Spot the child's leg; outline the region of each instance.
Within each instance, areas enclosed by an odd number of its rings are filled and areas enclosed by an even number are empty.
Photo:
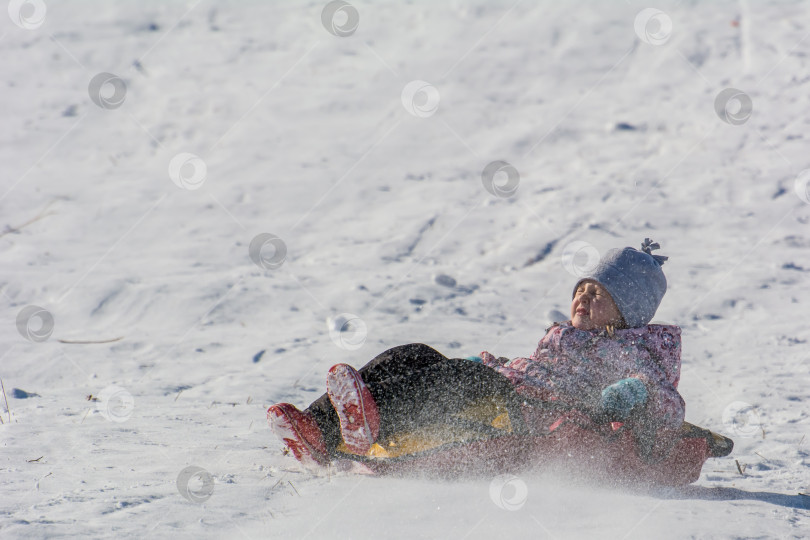
[[[412,430],[424,425],[440,423],[482,398],[499,397],[506,403],[515,429],[523,426],[522,417],[519,411],[519,398],[508,380],[497,372],[481,364],[460,359],[449,359],[424,344],[409,344],[390,349],[382,353],[359,370],[364,382],[373,396],[380,414],[380,437],[384,437],[401,430]],[[332,452],[341,441],[339,419],[329,399],[325,393],[306,410],[314,417],[321,428],[327,448]]]
[[[402,430],[412,431],[426,425],[446,423],[453,423],[456,415],[472,405],[488,399],[497,400],[506,405],[514,429],[522,429],[523,424],[519,397],[510,381],[489,367],[463,359],[446,359],[442,362],[423,366],[414,370],[408,374],[386,380],[376,386],[377,393],[380,397],[377,401],[381,419],[380,439]]]
[[[423,369],[447,361],[445,357],[425,344],[408,344],[386,350],[358,370],[372,395],[378,407],[392,397],[395,401],[400,391],[408,391],[408,385],[400,389],[398,384],[387,382],[406,380]],[[341,442],[339,419],[327,394],[323,394],[306,409],[314,417],[321,429],[326,446],[331,453]],[[380,421],[382,427],[393,419],[384,415],[383,409],[380,409]],[[394,409],[391,414],[397,415],[400,410]]]

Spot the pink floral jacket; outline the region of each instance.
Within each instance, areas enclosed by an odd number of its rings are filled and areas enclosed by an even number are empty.
[[[681,330],[678,326],[653,324],[638,328],[618,330],[611,336],[604,330],[580,330],[572,326],[570,322],[554,324],[540,341],[536,350],[529,358],[497,358],[485,350],[481,354],[484,364],[497,370],[511,380],[519,394],[545,402],[552,402],[587,412],[597,410],[601,399],[601,391],[611,384],[628,377],[634,377],[644,381],[649,397],[641,418],[652,426],[659,437],[676,434],[684,419],[685,404],[677,389],[680,373]],[[664,441],[660,441],[663,447],[670,446]]]

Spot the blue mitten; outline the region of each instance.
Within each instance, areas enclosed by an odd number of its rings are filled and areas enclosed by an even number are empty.
[[[478,363],[483,363],[483,359],[479,356],[469,356],[465,358],[466,360],[471,361]]]
[[[646,402],[648,398],[648,393],[643,382],[636,378],[625,378],[605,388],[601,394],[601,409],[608,419],[612,421],[623,421],[629,416],[633,408],[639,406],[643,406]]]

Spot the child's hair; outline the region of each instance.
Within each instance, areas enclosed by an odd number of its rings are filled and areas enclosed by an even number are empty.
[[[593,280],[601,284],[613,298],[622,316],[622,323],[625,328],[641,327],[649,323],[656,311],[667,289],[667,282],[661,267],[669,257],[651,254],[652,250],[659,249],[660,245],[645,237],[640,252],[630,247],[609,250],[593,271],[579,280],[574,287],[574,295],[582,281]]]
[[[627,323],[623,315],[620,315],[620,320],[617,324],[613,325],[613,329],[620,330],[631,328]]]

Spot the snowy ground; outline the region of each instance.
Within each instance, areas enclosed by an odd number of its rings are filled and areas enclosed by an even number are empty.
[[[810,273],[810,207],[808,146],[810,6],[802,1],[676,2],[354,2],[334,13],[334,36],[323,22],[324,2],[129,2],[13,0],[1,20],[0,237],[0,373],[9,401],[0,403],[0,537],[476,538],[800,538],[810,531],[810,490],[808,277]],[[572,285],[589,256],[615,246],[638,245],[646,235],[662,244],[670,288],[656,319],[683,327],[684,362],[680,389],[687,403],[687,420],[730,435],[737,443],[732,456],[708,462],[698,483],[686,489],[645,493],[619,492],[539,475],[517,478],[506,493],[493,493],[491,480],[444,482],[306,474],[271,435],[263,417],[268,404],[286,400],[304,407],[323,391],[325,371],[337,361],[359,366],[387,347],[408,342],[425,342],[453,357],[488,351],[511,357],[533,352],[553,309],[567,311]],[[519,173],[518,189],[501,171],[486,190],[481,171],[499,159]],[[180,494],[178,478],[189,465],[204,469],[189,480],[192,502]],[[264,233],[278,237],[276,252],[269,246],[250,255],[251,240]],[[349,332],[329,335],[342,313],[354,314]]]

